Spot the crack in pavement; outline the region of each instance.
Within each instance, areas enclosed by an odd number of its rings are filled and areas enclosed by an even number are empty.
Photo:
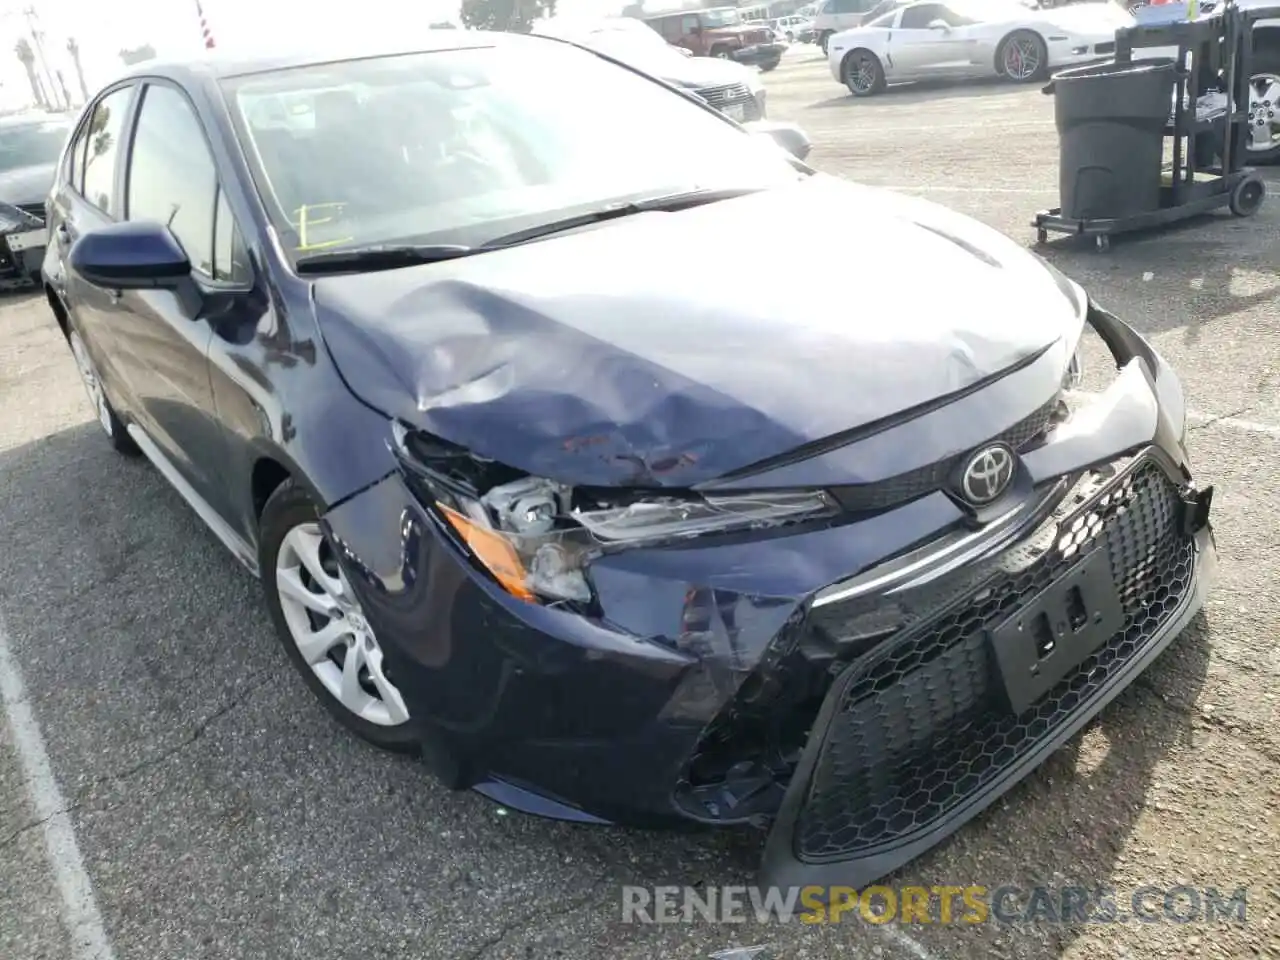
[[[1275,752],[1270,745],[1257,741],[1244,734],[1252,730],[1240,719],[1233,721],[1193,708],[1183,708],[1152,684],[1146,677],[1141,676],[1135,679],[1133,686],[1150,692],[1159,702],[1162,708],[1175,715],[1193,720],[1201,720],[1219,731],[1228,739],[1238,741],[1267,760],[1280,766],[1280,752]]]
[[[1207,416],[1198,423],[1187,423],[1187,429],[1189,433],[1202,430],[1214,425],[1222,421],[1239,417],[1251,411],[1257,405],[1247,405],[1239,409],[1218,415]]]
[[[24,824],[13,831],[0,844],[0,850],[9,847],[25,834],[44,825],[54,817],[70,813],[82,807],[87,801],[86,793],[96,787],[106,783],[123,781],[146,769],[161,764],[197,742],[211,725],[245,703],[258,690],[277,677],[274,673],[269,673],[258,681],[251,683],[196,724],[188,735],[176,744],[154,756],[147,758],[120,772],[95,778],[81,788],[73,801],[52,812],[47,816]]]
[[[594,905],[599,896],[598,892],[579,896],[564,902],[561,906],[537,911],[531,911],[520,917],[502,924],[497,933],[487,938],[470,951],[462,956],[458,960],[479,960],[489,954],[492,949],[498,946],[510,935],[526,927],[532,926],[538,920],[553,921],[586,906]]]

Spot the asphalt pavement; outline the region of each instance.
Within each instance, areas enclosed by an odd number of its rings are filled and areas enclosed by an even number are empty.
[[[511,814],[474,795],[441,789],[415,761],[381,755],[340,731],[292,673],[271,632],[258,589],[149,465],[112,454],[92,419],[69,355],[40,297],[0,301],[0,955],[5,960],[284,960],[288,958],[704,958],[734,946],[762,946],[756,958],[942,958],[1280,957],[1280,478],[1280,310],[1280,196],[1249,221],[1217,216],[1160,235],[1119,240],[1108,255],[1065,242],[1044,249],[1046,256],[1146,334],[1183,375],[1192,412],[1191,446],[1201,479],[1215,484],[1220,577],[1204,616],[1082,736],[951,841],[889,879],[897,885],[1057,885],[1249,888],[1247,922],[925,925],[624,924],[621,885],[750,884],[762,840],[756,833],[668,834],[562,825]],[[831,79],[814,47],[798,48],[768,77],[771,116],[801,122],[815,141],[812,163],[830,173],[914,193],[971,215],[1032,246],[1031,214],[1056,202],[1056,146],[1051,97],[1005,84],[898,90],[858,103]],[[774,236],[761,224],[756,264],[774,243],[839,244],[852,262],[878,238],[862,223],[834,223],[808,237]],[[843,310],[874,311],[851,287]],[[929,262],[917,263],[917,282],[929,283]]]

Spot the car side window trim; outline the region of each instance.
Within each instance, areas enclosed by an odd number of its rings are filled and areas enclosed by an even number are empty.
[[[131,130],[138,100],[138,82],[133,78],[114,84],[103,90],[87,105],[71,138],[66,160],[68,167],[65,173],[74,178],[63,180],[80,199],[94,208],[100,216],[116,221],[118,217],[97,207],[84,193],[84,179],[89,139],[88,132],[97,109],[106,99],[127,88],[130,94],[124,120],[125,136],[131,141]],[[113,171],[113,182],[117,193],[121,187],[121,175],[126,166],[120,162],[121,154],[118,150]],[[84,137],[80,143],[78,160],[73,156],[77,150],[76,144],[83,133]]]
[[[164,87],[179,95],[195,120],[214,171],[215,187],[209,200],[211,207],[209,242],[216,255],[210,265],[211,271],[216,271],[219,201],[224,195],[225,172],[218,163],[217,155],[202,116],[188,93],[181,86],[161,77],[142,77],[139,82],[139,89],[134,99],[134,107],[130,117],[125,154],[125,162],[122,166],[124,210],[125,219],[131,215],[131,199],[128,193],[129,173],[132,167],[139,119],[145,106],[147,91],[152,87]],[[252,288],[252,279],[241,281],[224,281],[192,264],[192,275],[199,283],[207,288],[231,292],[245,291]],[[230,214],[233,231],[240,237],[241,245],[248,248],[237,218],[228,201],[225,205]]]

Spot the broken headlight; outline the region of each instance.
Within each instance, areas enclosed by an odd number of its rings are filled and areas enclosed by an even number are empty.
[[[394,431],[396,452],[422,497],[440,513],[474,558],[506,591],[525,600],[591,600],[585,573],[590,561],[601,553],[718,533],[764,528],[835,515],[838,505],[825,491],[774,491],[746,494],[699,495],[688,491],[639,491],[608,488],[584,489],[526,475],[397,424]]]

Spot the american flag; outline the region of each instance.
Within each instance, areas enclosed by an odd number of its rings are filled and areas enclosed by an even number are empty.
[[[199,18],[205,48],[211,50],[215,48],[215,41],[199,0],[194,0]]]

